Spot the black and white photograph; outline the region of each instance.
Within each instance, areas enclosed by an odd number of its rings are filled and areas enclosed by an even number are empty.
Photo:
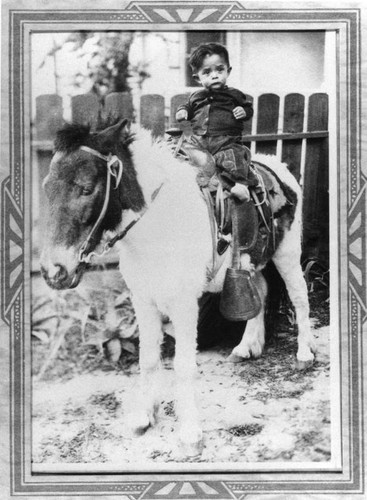
[[[1,195],[2,391],[6,403],[2,409],[2,468],[5,499],[20,495],[44,498],[202,499],[344,498],[362,498],[365,491],[363,366],[366,323],[366,172],[363,143],[363,48],[365,9],[357,2],[274,3],[139,1],[131,2],[9,1],[2,4],[2,146]]]

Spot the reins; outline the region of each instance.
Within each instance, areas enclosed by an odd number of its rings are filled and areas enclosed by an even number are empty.
[[[115,177],[116,180],[114,189],[117,189],[122,179],[123,167],[123,162],[115,155],[110,154],[107,156],[102,154],[98,151],[86,146],[81,146],[80,149],[89,153],[103,160],[107,163],[107,167],[106,190],[104,202],[99,216],[92,229],[80,249],[78,258],[80,263],[90,263],[93,256],[100,257],[109,252],[116,242],[124,238],[126,235],[132,228],[142,217],[148,209],[147,205],[136,218],[132,221],[118,234],[106,242],[101,253],[93,252],[89,250],[96,245],[96,235],[106,214],[110,198],[111,178]],[[153,202],[163,185],[163,183],[152,193],[152,200]],[[114,170],[117,163],[117,172]]]

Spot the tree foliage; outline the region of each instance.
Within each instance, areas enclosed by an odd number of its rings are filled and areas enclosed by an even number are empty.
[[[70,50],[76,53],[81,62],[79,67],[76,67],[73,77],[73,86],[85,88],[90,85],[89,91],[95,93],[102,98],[112,92],[130,92],[129,78],[133,76],[139,85],[149,76],[147,69],[148,64],[143,62],[134,65],[130,63],[129,58],[130,48],[134,38],[139,35],[132,31],[119,31],[99,32],[81,31],[71,33],[59,43],[54,40],[52,49],[47,53],[40,67],[44,65],[49,57],[54,60],[55,86],[58,87],[59,72],[57,66],[57,54],[68,46]]]
[[[131,44],[133,40],[134,32],[90,32],[85,31],[72,33],[66,41],[74,43],[74,49],[78,50],[80,57],[88,56],[87,75],[76,74],[78,79],[89,78],[91,82],[91,91],[100,96],[113,92],[125,92],[130,90],[128,82],[129,72],[129,52]]]

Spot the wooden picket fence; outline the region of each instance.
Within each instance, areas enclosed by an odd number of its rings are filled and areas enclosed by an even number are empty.
[[[327,258],[328,252],[329,216],[328,199],[328,96],[324,93],[316,93],[308,95],[293,93],[283,96],[269,93],[251,97],[254,107],[254,118],[244,123],[243,139],[253,153],[275,154],[278,158],[287,163],[289,169],[303,186],[304,200],[304,232],[303,239],[306,258]],[[103,108],[94,94],[79,95],[71,98],[72,123],[96,125],[101,112],[112,117],[124,117],[139,122],[144,127],[150,129],[155,136],[164,136],[165,130],[179,126],[175,120],[175,111],[180,104],[186,101],[189,94],[175,95],[168,104],[162,95],[143,95],[140,100],[140,109],[134,111],[131,95],[127,93],[112,93],[106,97]],[[64,123],[62,98],[57,95],[42,95],[36,99],[36,115],[32,145],[35,159],[38,165],[38,176],[40,185],[47,172],[52,152],[52,145],[56,132]],[[39,191],[40,207],[43,202],[43,193]]]

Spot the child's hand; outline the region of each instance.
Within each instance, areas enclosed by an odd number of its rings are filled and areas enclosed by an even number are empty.
[[[233,114],[236,119],[242,119],[246,117],[247,116],[245,111],[243,107],[239,106],[237,106],[237,107],[233,109]]]
[[[182,109],[176,112],[176,118],[177,122],[179,122],[184,121],[188,119],[188,114],[187,110],[183,109]]]

